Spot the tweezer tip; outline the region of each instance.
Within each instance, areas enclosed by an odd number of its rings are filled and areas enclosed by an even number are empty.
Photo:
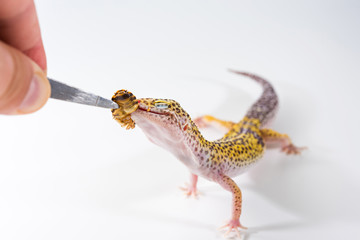
[[[119,108],[119,105],[116,103],[108,99],[102,98],[103,97],[98,97],[95,102],[94,105],[100,107],[106,108],[115,109]]]
[[[119,105],[117,103],[113,102],[111,103],[112,109],[118,109],[119,107]]]

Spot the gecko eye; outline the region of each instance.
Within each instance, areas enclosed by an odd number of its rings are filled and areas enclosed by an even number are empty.
[[[155,102],[154,106],[159,109],[167,109],[168,108],[168,104],[166,102],[158,101],[159,102]]]

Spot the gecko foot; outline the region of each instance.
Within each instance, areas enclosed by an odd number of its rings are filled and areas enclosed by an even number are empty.
[[[226,237],[233,229],[240,240],[241,239],[241,235],[239,229],[239,228],[243,229],[247,229],[247,228],[240,224],[240,223],[239,219],[232,219],[225,225],[219,228],[219,229],[223,229],[227,228],[229,229],[225,232],[224,237]]]
[[[307,148],[305,147],[296,147],[296,146],[292,144],[288,144],[288,145],[282,147],[281,150],[283,152],[287,154],[288,155],[293,154],[297,155],[301,153],[301,151],[305,150]]]
[[[184,190],[184,195],[185,193],[186,197],[190,197],[191,196],[197,199],[199,195],[199,193],[195,185],[195,188],[194,186],[190,186],[190,185],[186,183],[185,185],[187,186],[183,187],[179,187],[183,192]]]
[[[209,125],[204,118],[205,117],[198,117],[193,120],[197,127],[200,128],[205,128],[209,126]]]

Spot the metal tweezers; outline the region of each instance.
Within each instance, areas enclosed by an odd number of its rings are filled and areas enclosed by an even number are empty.
[[[118,104],[110,100],[81,90],[67,85],[49,78],[47,79],[49,80],[51,87],[51,98],[70,102],[82,104],[99,107],[106,108],[115,109],[119,108]]]

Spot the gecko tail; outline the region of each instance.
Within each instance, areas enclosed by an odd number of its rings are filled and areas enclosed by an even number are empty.
[[[274,118],[278,108],[279,103],[277,95],[271,83],[257,75],[245,72],[229,69],[230,72],[248,77],[262,85],[263,89],[262,95],[260,97],[251,107],[247,113],[245,117],[258,119],[263,127],[269,124]]]
[[[266,87],[270,86],[272,89],[272,85],[268,81],[263,78],[262,78],[259,76],[251,73],[229,69],[230,72],[241,75],[248,77],[262,85],[264,88],[264,86]]]

